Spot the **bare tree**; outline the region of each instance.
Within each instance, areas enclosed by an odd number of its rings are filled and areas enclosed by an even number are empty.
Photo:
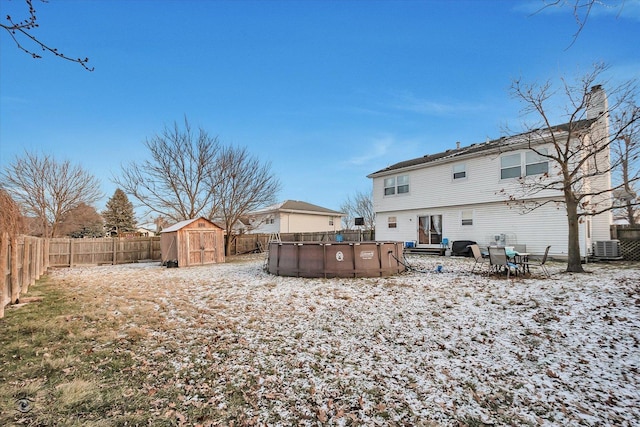
[[[375,228],[375,212],[373,204],[373,196],[371,192],[366,193],[358,191],[352,197],[348,196],[346,200],[342,204],[341,209],[346,215],[343,220],[345,228],[350,229],[355,225],[355,218],[363,218],[363,227],[368,230],[371,230]]]
[[[24,18],[20,19],[16,19],[8,13],[6,16],[6,23],[0,23],[0,28],[4,29],[10,36],[18,48],[34,58],[39,59],[43,57],[34,50],[39,50],[48,52],[60,58],[80,64],[84,68],[89,71],[93,71],[94,67],[88,68],[89,58],[73,58],[62,53],[57,48],[53,48],[39,39],[34,33],[39,26],[37,19],[37,13],[32,0],[24,0],[25,6]],[[34,45],[35,49],[29,48],[21,41],[24,40]],[[40,0],[45,4],[47,0]]]
[[[616,166],[614,177],[615,183],[619,183],[623,186],[614,192],[614,203],[617,208],[615,212],[617,218],[625,218],[630,225],[635,225],[640,219],[640,202],[638,198],[637,185],[640,180],[640,122],[635,122],[633,126],[627,126],[626,131],[620,132],[620,136],[612,143],[612,151]],[[631,103],[614,117],[612,125],[614,129],[627,123],[629,117],[637,116],[640,109],[637,104]]]
[[[58,227],[64,215],[81,203],[92,204],[102,196],[99,181],[92,175],[77,165],[73,165],[68,161],[59,162],[49,155],[40,155],[26,151],[24,157],[16,157],[15,161],[7,166],[2,174],[5,188],[21,207],[25,215],[36,217],[41,224],[43,237],[58,237]]]
[[[87,237],[104,237],[105,232],[104,225],[104,221],[102,217],[93,206],[88,205],[84,203],[80,203],[76,207],[71,209],[63,216],[58,229],[59,235],[67,236],[76,238]]]
[[[216,182],[212,180],[220,147],[217,138],[211,137],[203,128],[194,133],[185,117],[183,130],[175,122],[173,128],[165,127],[162,133],[145,142],[152,159],[141,162],[132,162],[122,168],[122,176],[114,178],[114,182],[120,186],[125,192],[133,196],[149,211],[145,214],[153,213],[176,222],[201,216],[209,218],[215,215],[213,193]]]
[[[24,222],[18,205],[4,189],[0,188],[0,232],[6,232],[11,238],[23,232],[24,228]]]
[[[157,233],[161,232],[164,228],[171,226],[171,222],[167,220],[168,219],[160,215],[157,216],[152,219],[153,224],[156,226],[155,232]]]
[[[610,143],[620,137],[638,121],[640,112],[635,111],[610,132],[609,116],[635,97],[636,84],[632,80],[609,90],[609,100],[601,85],[596,84],[606,67],[602,65],[596,65],[593,71],[579,79],[573,84],[563,79],[560,93],[563,97],[564,112],[567,122],[560,126],[552,126],[553,108],[557,93],[550,82],[540,85],[524,83],[518,80],[512,84],[513,95],[523,103],[525,114],[533,113],[538,119],[533,125],[528,125],[523,137],[539,163],[548,162],[548,172],[520,178],[520,185],[507,192],[510,203],[520,205],[525,213],[551,203],[565,206],[568,225],[568,272],[583,272],[579,243],[579,223],[586,217],[602,214],[613,209],[612,192],[623,187],[625,184],[611,185],[611,173],[617,166],[616,160],[610,158]]]
[[[583,30],[594,8],[598,6],[621,11],[625,5],[625,0],[542,0],[543,5],[538,11],[538,12],[551,7],[564,7],[572,9],[572,13],[577,25],[577,30],[574,34],[571,45],[573,45]]]
[[[280,181],[272,174],[270,163],[262,163],[255,157],[251,156],[246,149],[230,146],[223,149],[216,163],[216,167],[211,181],[217,183],[213,189],[215,194],[215,201],[218,213],[224,224],[227,236],[225,252],[229,255],[233,240],[233,226],[248,213],[257,209],[273,203],[280,189]]]

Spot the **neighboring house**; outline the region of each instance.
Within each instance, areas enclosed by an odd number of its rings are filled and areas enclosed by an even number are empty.
[[[368,175],[373,181],[373,199],[376,216],[376,239],[412,242],[419,248],[439,248],[445,238],[451,243],[457,240],[472,240],[483,246],[496,244],[509,245],[526,245],[526,252],[542,255],[547,245],[551,245],[550,255],[566,256],[568,249],[568,226],[564,204],[550,203],[524,214],[519,208],[507,204],[505,196],[521,188],[518,180],[520,176],[544,177],[547,172],[551,175],[555,173],[554,166],[528,148],[530,143],[541,149],[552,149],[547,139],[541,139],[531,142],[528,133],[486,142],[453,149],[401,162]],[[580,225],[580,249],[582,257],[590,253],[593,241],[610,240],[611,211],[591,217],[586,216]],[[601,111],[607,100],[603,92],[599,104],[587,112],[587,119],[577,123],[589,135],[608,130],[608,119],[595,120],[597,108]],[[611,176],[603,175],[584,183],[590,187],[605,190],[605,194],[610,200]],[[530,200],[542,202],[559,193],[547,191],[533,195]],[[597,161],[605,169],[609,162],[609,154],[607,149]],[[567,124],[555,127],[558,132],[565,132]]]
[[[344,214],[339,212],[301,201],[288,200],[281,203],[267,207],[257,211],[252,212],[247,215],[251,233],[263,233],[267,234],[280,233],[290,233],[339,231],[341,227],[342,218]]]
[[[151,237],[156,236],[156,232],[148,228],[143,227],[139,227],[136,231],[137,232],[139,236],[146,237]]]

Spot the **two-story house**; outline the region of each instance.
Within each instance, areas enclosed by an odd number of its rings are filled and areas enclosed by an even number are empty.
[[[508,202],[509,195],[519,193],[523,179],[545,179],[558,176],[558,165],[530,149],[534,146],[539,153],[554,149],[548,134],[530,132],[463,147],[458,146],[446,151],[400,162],[368,175],[373,181],[373,201],[376,214],[376,239],[412,242],[417,248],[440,248],[443,241],[470,240],[484,246],[496,244],[509,245],[526,245],[526,252],[542,255],[547,245],[552,245],[550,254],[565,257],[568,251],[568,228],[567,215],[560,191],[548,189],[530,194],[529,206],[536,205],[535,209],[526,211]],[[608,135],[608,115],[601,112],[608,107],[604,90],[595,86],[594,104],[587,111],[586,119],[572,123],[572,135]],[[605,212],[598,215],[586,216],[579,226],[580,254],[584,257],[591,252],[592,242],[610,239],[611,212]],[[600,205],[608,203],[606,190],[611,188],[610,172],[584,179],[584,188],[603,190]],[[601,170],[608,171],[609,148],[598,154],[597,160]],[[552,135],[557,138],[568,132],[567,124],[554,127]],[[585,204],[582,209],[590,209]]]

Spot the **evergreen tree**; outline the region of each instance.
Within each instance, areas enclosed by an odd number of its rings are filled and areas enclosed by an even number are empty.
[[[133,204],[129,200],[127,196],[122,190],[118,188],[106,204],[106,208],[103,214],[107,230],[113,231],[118,235],[123,232],[135,231],[136,227],[136,222],[134,216]]]

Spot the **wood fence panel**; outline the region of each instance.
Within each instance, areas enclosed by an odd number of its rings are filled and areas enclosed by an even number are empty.
[[[69,249],[70,249],[68,239],[49,239],[49,262],[50,266],[54,267],[65,266],[70,266],[71,259]]]
[[[11,303],[15,304],[18,300],[22,277],[21,272],[24,267],[23,257],[21,255],[24,250],[24,244],[19,246],[17,238],[12,238],[11,243]]]
[[[0,237],[0,319],[4,314],[4,308],[7,304],[19,302],[20,293],[27,293],[30,285],[34,284],[51,267],[68,267],[78,265],[91,265],[125,263],[144,261],[161,261],[160,237],[124,238],[73,239],[67,238],[45,239],[28,236],[21,236],[17,238],[10,238],[5,232]]]
[[[15,299],[19,299],[19,293],[25,288],[25,292],[28,287],[29,281],[29,276],[31,269],[31,246],[29,237],[24,237],[22,241],[22,246],[21,257],[22,261],[21,278],[20,285],[18,288],[18,292]]]
[[[141,261],[161,261],[160,237],[142,237],[140,238],[97,238],[81,239],[61,238],[49,239],[49,261],[51,267],[67,267],[79,265],[97,265],[131,263]]]
[[[9,236],[7,232],[3,232],[0,236],[0,318],[4,318],[4,307],[10,301],[7,297],[10,293],[10,288],[9,286],[10,282],[9,247]]]

